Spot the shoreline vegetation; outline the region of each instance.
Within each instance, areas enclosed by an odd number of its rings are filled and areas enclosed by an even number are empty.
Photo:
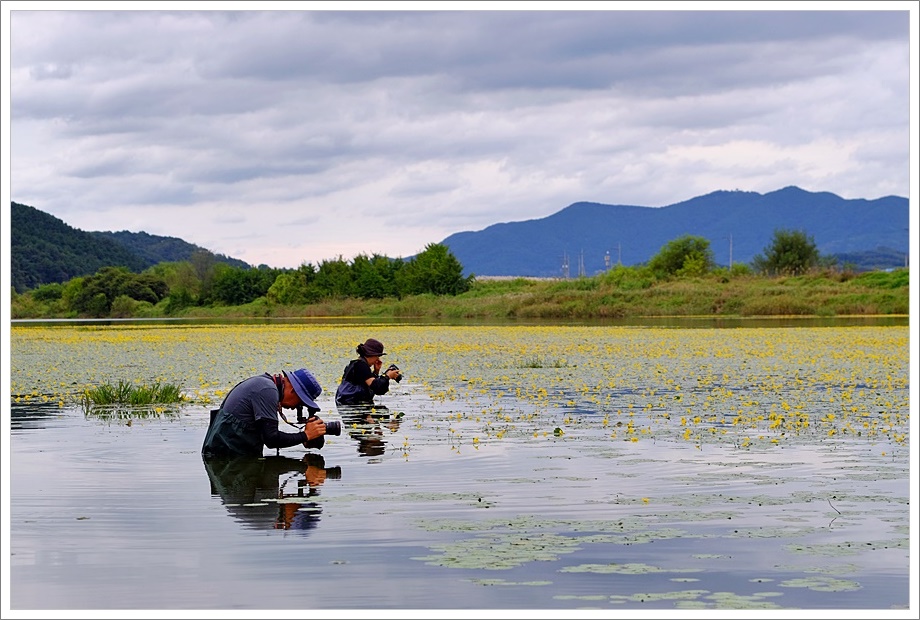
[[[466,292],[456,295],[427,294],[378,299],[340,298],[309,304],[278,304],[261,297],[250,303],[234,306],[189,307],[168,315],[151,306],[133,314],[133,318],[239,318],[350,317],[460,319],[583,319],[673,317],[770,317],[780,316],[821,317],[887,315],[909,315],[909,269],[899,269],[891,272],[867,272],[862,274],[828,271],[786,277],[776,276],[709,274],[705,276],[658,281],[617,280],[612,273],[570,279],[548,280],[521,278],[474,280]],[[73,317],[17,317],[13,318],[77,318]]]
[[[688,234],[669,242],[646,264],[629,267],[619,264],[595,275],[553,279],[463,276],[464,268],[443,244],[431,244],[407,262],[378,255],[323,261],[316,267],[306,262],[297,269],[236,269],[200,255],[199,260],[161,263],[137,275],[124,267],[107,267],[90,276],[72,278],[68,282],[44,284],[31,291],[11,291],[11,319],[331,318],[350,317],[390,319],[487,320],[524,319],[563,320],[674,317],[817,317],[909,315],[909,267],[857,273],[851,266],[837,267],[835,260],[820,255],[812,238],[802,231],[776,230],[773,243],[748,263],[716,266],[708,240]]]

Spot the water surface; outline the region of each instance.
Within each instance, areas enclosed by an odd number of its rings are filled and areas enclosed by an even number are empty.
[[[608,326],[379,326],[370,334],[365,326],[70,326],[13,329],[10,420],[10,599],[12,610],[244,610],[271,609],[357,610],[432,609],[623,610],[906,610],[909,605],[909,453],[906,327],[682,329]],[[238,376],[294,365],[314,368],[326,390],[319,401],[327,418],[341,420],[346,430],[317,453],[291,447],[258,460],[204,463],[199,452],[210,409]],[[355,344],[368,336],[380,337],[407,376],[373,411],[337,410],[331,400],[335,382]],[[70,397],[85,384],[122,376],[184,381],[191,400],[180,408],[86,412]]]

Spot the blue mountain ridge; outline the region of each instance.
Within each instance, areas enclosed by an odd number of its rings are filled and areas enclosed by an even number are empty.
[[[465,275],[488,276],[553,277],[593,275],[619,263],[627,266],[645,263],[670,241],[685,235],[699,236],[709,240],[717,264],[749,263],[755,255],[764,253],[773,240],[776,230],[802,231],[812,237],[821,255],[838,255],[884,249],[907,255],[909,248],[909,200],[903,197],[889,196],[876,199],[845,199],[830,192],[810,192],[791,186],[767,194],[745,191],[717,191],[664,207],[652,207],[576,202],[549,216],[525,221],[497,223],[479,231],[453,233],[442,241],[463,266]]]

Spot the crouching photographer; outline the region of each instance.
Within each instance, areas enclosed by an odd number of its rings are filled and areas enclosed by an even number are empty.
[[[329,425],[315,415],[320,409],[315,400],[321,394],[322,389],[315,377],[307,370],[302,368],[277,374],[265,373],[245,379],[232,388],[223,401],[219,409],[211,411],[210,423],[202,445],[202,455],[209,457],[238,456],[262,456],[264,446],[276,450],[301,444],[308,448],[321,448],[324,442],[323,435],[330,431]],[[282,409],[297,409],[299,418],[305,406],[312,415],[304,424],[304,428],[295,433],[289,433],[279,430],[279,416],[287,422]]]
[[[381,372],[383,362],[381,358],[385,355],[384,346],[380,341],[371,338],[355,347],[359,358],[351,360],[345,368],[340,384],[337,389],[335,401],[337,405],[350,405],[373,404],[375,396],[382,395],[389,392],[391,381],[400,382],[403,374],[395,364],[391,364],[385,371]]]

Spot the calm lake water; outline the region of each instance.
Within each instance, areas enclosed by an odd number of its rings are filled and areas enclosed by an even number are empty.
[[[354,324],[214,325],[13,325],[11,336],[9,435],[9,601],[12,611],[123,610],[335,610],[532,610],[559,616],[566,609],[629,615],[659,609],[674,616],[699,610],[881,610],[894,615],[912,611],[910,546],[909,335],[903,325],[699,328],[640,326],[465,326]],[[199,453],[211,407],[241,377],[294,367],[311,367],[326,390],[319,400],[326,420],[341,420],[345,431],[318,452],[297,448],[266,452],[263,459],[204,462]],[[371,411],[338,410],[332,401],[338,376],[359,341],[379,337],[407,377]],[[85,410],[72,397],[86,385],[123,378],[182,382],[190,402],[174,408]]]

